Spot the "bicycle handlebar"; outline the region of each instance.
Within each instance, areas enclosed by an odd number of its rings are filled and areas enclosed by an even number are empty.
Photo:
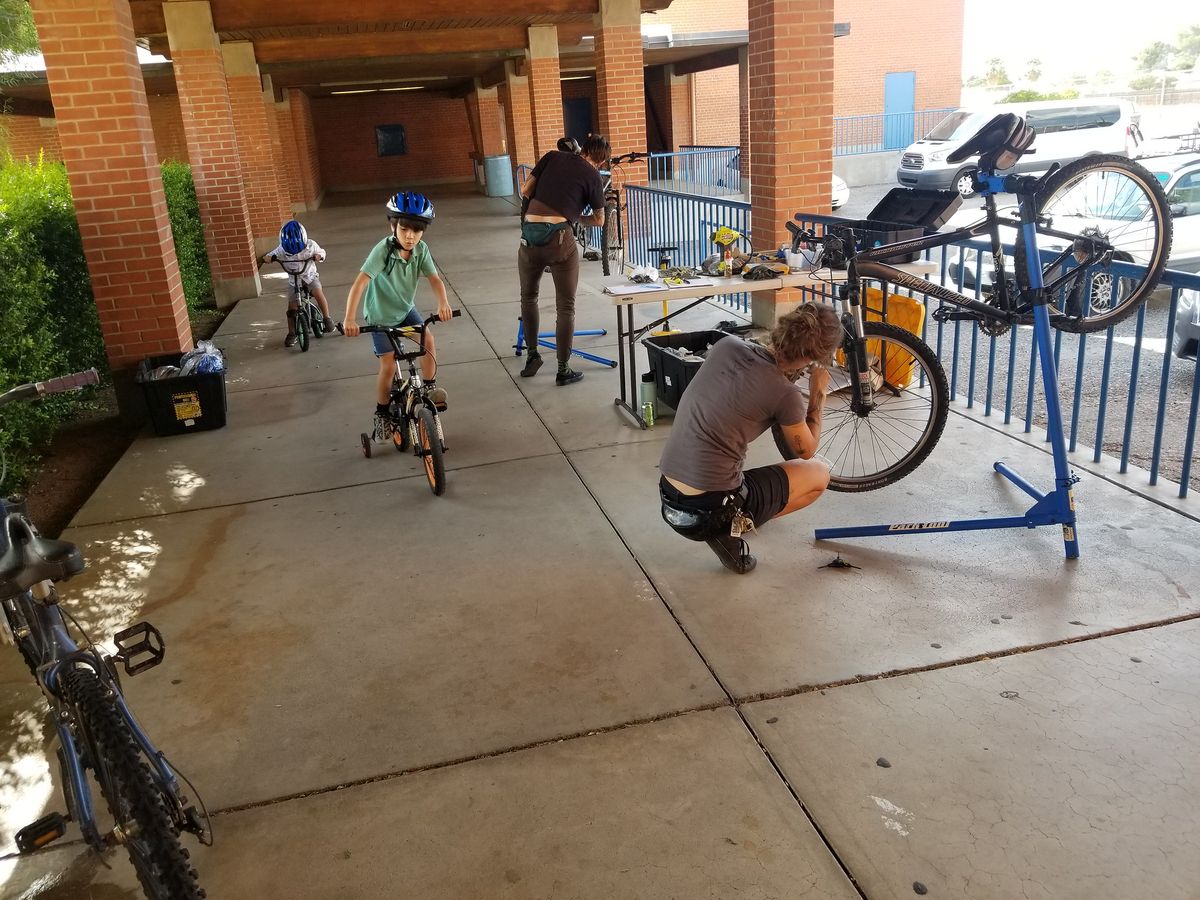
[[[632,152],[625,154],[611,157],[608,161],[608,166],[614,166],[619,165],[625,162],[630,162],[648,158],[652,155],[648,152]]]
[[[46,395],[71,391],[98,384],[101,379],[95,367],[91,369],[39,382],[20,385],[0,394],[0,406],[19,401],[32,399]]]
[[[390,333],[407,334],[414,333],[428,325],[436,323],[441,321],[436,313],[424,320],[420,326],[412,325],[397,326],[375,325],[364,325],[359,328],[360,333]],[[454,309],[451,314],[452,318],[461,317],[462,309]]]

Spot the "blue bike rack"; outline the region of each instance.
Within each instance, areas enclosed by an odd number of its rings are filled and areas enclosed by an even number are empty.
[[[1079,478],[1070,472],[1063,426],[1049,315],[1042,292],[1044,287],[1038,253],[1029,253],[1028,260],[1030,287],[1039,294],[1034,309],[1034,330],[1047,408],[1047,427],[1054,462],[1055,486],[1052,491],[1042,492],[1004,463],[997,461],[992,465],[995,470],[1037,501],[1021,516],[905,523],[865,526],[815,529],[815,538],[821,540],[854,537],[885,536],[1012,528],[1032,528],[1056,524],[1062,526],[1066,559],[1079,558],[1079,549],[1072,486]],[[1036,228],[1022,207],[1022,226],[1027,247],[1036,247]]]
[[[618,365],[616,361],[581,350],[572,348],[571,354],[614,369]],[[525,336],[522,319],[518,318],[518,326],[515,346],[516,355],[520,356],[525,348]],[[552,350],[557,350],[556,344],[546,338],[555,337],[556,332],[540,332],[538,336],[537,345]],[[591,329],[574,331],[574,336],[602,336],[607,334],[607,329]]]

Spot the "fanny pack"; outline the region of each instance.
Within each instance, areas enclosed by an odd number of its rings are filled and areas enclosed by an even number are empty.
[[[540,247],[549,244],[557,231],[567,228],[569,223],[522,222],[521,231],[521,242],[529,246]]]

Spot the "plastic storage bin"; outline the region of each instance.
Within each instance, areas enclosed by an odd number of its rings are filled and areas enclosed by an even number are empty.
[[[944,191],[902,188],[891,189],[867,217],[872,220],[909,225],[920,225],[930,231],[936,231],[951,218],[961,205],[963,197],[956,191]]]
[[[710,330],[697,332],[670,334],[646,337],[644,341],[655,379],[656,395],[659,402],[673,409],[677,408],[682,394],[703,363],[702,358],[684,358],[688,356],[703,357],[710,345],[730,335],[723,331]]]
[[[150,380],[149,373],[159,366],[181,364],[182,353],[150,357],[139,364],[136,380],[140,383],[151,423],[157,435],[166,436],[219,428],[225,426],[227,410],[225,372],[197,374]]]
[[[852,228],[854,233],[856,248],[859,252],[883,245],[926,236],[924,227],[871,219],[843,221],[825,225],[826,234],[835,229]],[[886,262],[897,263],[911,262],[920,257],[918,251],[884,258]]]

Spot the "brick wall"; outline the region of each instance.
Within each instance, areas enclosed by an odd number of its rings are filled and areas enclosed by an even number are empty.
[[[929,0],[921,4],[918,16],[911,5],[892,0],[835,0],[835,21],[850,23],[851,33],[834,41],[834,116],[882,113],[884,108],[884,76],[890,72],[916,71],[916,110],[959,106],[961,87],[963,12],[964,0]]]
[[[680,0],[672,0],[670,7],[655,13],[644,13],[641,18],[642,25],[671,25],[674,34],[731,31],[748,29],[747,0]]]
[[[696,73],[694,79],[695,101],[695,144],[739,145],[739,104],[738,100],[739,82],[738,67],[736,65]]]
[[[157,150],[160,160],[174,160],[186,162],[189,160],[186,137],[178,96],[174,94],[168,95],[151,95],[147,97]]]
[[[23,115],[1,115],[0,120],[0,148],[5,148],[17,158],[36,161],[40,155],[47,160],[62,160],[62,150],[55,120]]]
[[[300,89],[289,89],[289,104],[291,112],[292,137],[295,143],[304,203],[311,206],[317,203],[325,190],[319,158],[310,98]]]
[[[267,239],[276,233],[281,224],[279,220],[281,206],[277,177],[277,167],[269,131],[261,81],[257,74],[232,75],[228,79],[231,107],[237,132],[238,148],[252,233],[256,239]]]
[[[534,135],[535,152],[538,157],[555,148],[557,140],[563,133],[562,89],[560,79],[559,61],[557,57],[535,57],[529,60],[529,80],[532,124]]]
[[[453,99],[443,94],[423,91],[369,94],[312,99],[312,108],[320,166],[326,188],[331,190],[378,187],[394,190],[407,184],[444,181],[473,181],[473,166],[469,156],[474,148],[465,105],[462,99]],[[377,151],[375,126],[390,124],[404,124],[409,151],[406,155],[379,157]]]
[[[299,154],[294,136],[290,99],[273,104],[276,122],[276,129],[280,138],[282,152],[280,158],[284,167],[283,180],[288,193],[288,202],[294,208],[303,209],[306,205],[303,183],[301,179]]]

